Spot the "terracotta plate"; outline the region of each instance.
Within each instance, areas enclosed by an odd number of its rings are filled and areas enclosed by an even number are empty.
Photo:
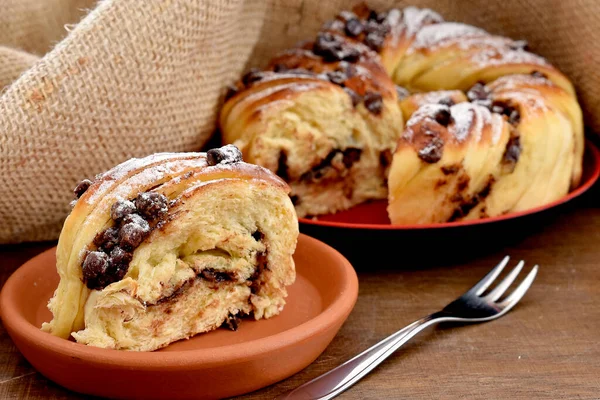
[[[394,225],[390,223],[387,213],[387,200],[376,201],[359,205],[348,210],[331,215],[320,216],[316,219],[300,218],[299,221],[306,226],[343,228],[347,229],[388,230],[409,230],[438,229],[485,224],[511,219],[532,214],[555,207],[579,196],[589,189],[597,180],[600,175],[600,151],[589,139],[586,144],[586,150],[584,158],[584,164],[583,177],[580,186],[562,198],[551,203],[525,211],[506,214],[501,216],[476,220],[429,224],[413,225]]]
[[[0,309],[3,322],[10,336],[28,361],[45,376],[63,386],[82,393],[117,398],[160,399],[207,398],[221,398],[249,392],[279,381],[301,370],[315,360],[328,345],[352,310],[358,294],[358,281],[353,268],[345,258],[332,248],[317,240],[300,234],[295,260],[298,280],[290,287],[286,307],[280,315],[271,319],[258,321],[243,320],[237,332],[221,329],[173,344],[159,351],[143,353],[101,349],[58,338],[38,330],[42,323],[51,317],[46,305],[58,283],[58,276],[55,269],[55,249],[48,250],[27,262],[8,279],[0,295]]]

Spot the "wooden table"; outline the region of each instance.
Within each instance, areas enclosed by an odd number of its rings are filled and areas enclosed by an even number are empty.
[[[345,325],[326,351],[308,368],[285,381],[244,397],[244,399],[269,399],[330,369],[403,326],[443,306],[474,283],[506,254],[541,266],[537,280],[521,304],[505,317],[491,323],[460,327],[433,328],[423,333],[340,398],[355,399],[599,399],[600,394],[600,208],[595,207],[597,195],[589,194],[577,202],[577,208],[559,217],[538,233],[510,246],[457,265],[419,268],[415,265],[404,265],[402,271],[369,266],[369,271],[359,272],[360,294],[355,308]],[[16,349],[4,329],[0,326],[0,399],[60,399],[85,398],[59,387],[35,372]],[[12,271],[27,259],[53,244],[41,244],[0,247],[0,281],[2,285]]]

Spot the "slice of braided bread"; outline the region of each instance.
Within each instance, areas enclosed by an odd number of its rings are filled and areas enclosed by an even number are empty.
[[[492,35],[481,29],[459,23],[447,22],[434,11],[412,7],[378,13],[361,4],[325,24],[314,41],[302,44],[275,57],[262,72],[252,70],[230,91],[220,116],[220,125],[224,142],[238,145],[248,160],[266,167],[285,179],[292,187],[292,197],[299,216],[333,213],[367,200],[389,197],[389,212],[392,223],[416,223],[441,222],[491,216],[538,206],[561,197],[578,184],[581,177],[583,146],[582,114],[570,81],[544,59],[528,51],[526,43]]]
[[[266,169],[243,162],[239,151],[231,145],[204,153],[165,153],[128,161],[80,185],[77,190],[78,199],[64,225],[57,248],[57,266],[60,282],[49,304],[54,319],[42,326],[42,330],[63,338],[74,337],[78,342],[104,348],[143,351],[155,350],[175,341],[217,328],[240,316],[250,314],[256,319],[268,318],[278,314],[283,309],[288,286],[296,280],[293,255],[298,234],[298,221],[288,195],[289,187]]]

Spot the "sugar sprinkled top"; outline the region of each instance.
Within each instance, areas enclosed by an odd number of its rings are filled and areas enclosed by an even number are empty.
[[[405,36],[411,37],[415,35],[425,26],[432,24],[443,22],[442,16],[430,9],[421,9],[412,6],[404,8],[403,12],[405,28]]]
[[[446,22],[423,27],[417,34],[414,42],[409,51],[413,51],[423,49],[428,49],[437,46],[439,46],[445,42],[456,39],[464,39],[470,37],[481,37],[487,35],[487,32],[479,28],[464,24],[451,22]]]

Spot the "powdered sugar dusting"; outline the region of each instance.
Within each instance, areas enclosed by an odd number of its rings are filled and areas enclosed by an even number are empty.
[[[407,120],[406,126],[407,128],[419,123],[422,119],[427,118],[432,118],[442,109],[447,109],[448,107],[444,105],[433,103],[425,104],[417,109],[408,121]]]
[[[492,129],[491,138],[492,144],[497,144],[501,137],[503,129],[504,121],[502,117],[500,115],[496,114],[492,114],[491,117],[491,123]]]
[[[470,37],[481,37],[487,35],[487,32],[478,28],[464,24],[451,22],[446,22],[423,27],[423,28],[418,32],[409,52],[425,49],[429,49],[440,46],[450,41],[454,41],[458,39],[463,40]]]
[[[478,66],[483,67],[510,64],[530,64],[544,66],[548,66],[549,64],[544,58],[523,50],[514,50],[504,47],[493,47],[474,53],[469,59],[478,65]]]
[[[128,198],[135,187],[145,187],[170,175],[178,173],[186,169],[206,165],[204,153],[184,153],[189,157],[194,154],[196,158],[188,159],[180,159],[166,161],[162,164],[153,166],[143,169],[137,173],[116,186],[111,194],[116,197]],[[109,189],[115,185],[115,180],[119,180],[125,178],[127,173],[135,170],[134,168],[126,169],[117,167],[107,172],[111,178],[119,175],[119,178],[102,182],[101,186],[97,189],[92,191],[90,197],[85,197],[85,201],[89,204],[97,202]],[[142,159],[137,160],[131,160],[141,168],[149,164],[148,160]],[[158,159],[168,160],[168,157],[159,157],[149,156],[154,161]],[[113,176],[112,172],[116,173]]]
[[[405,35],[410,38],[414,36],[424,27],[428,25],[439,23],[444,21],[441,15],[430,9],[421,9],[411,6],[403,9],[405,31]]]
[[[470,130],[474,122],[475,118],[475,113],[473,104],[469,103],[460,103],[455,105],[450,108],[452,118],[454,122],[454,135],[456,139],[460,142],[464,141],[468,136]]]

